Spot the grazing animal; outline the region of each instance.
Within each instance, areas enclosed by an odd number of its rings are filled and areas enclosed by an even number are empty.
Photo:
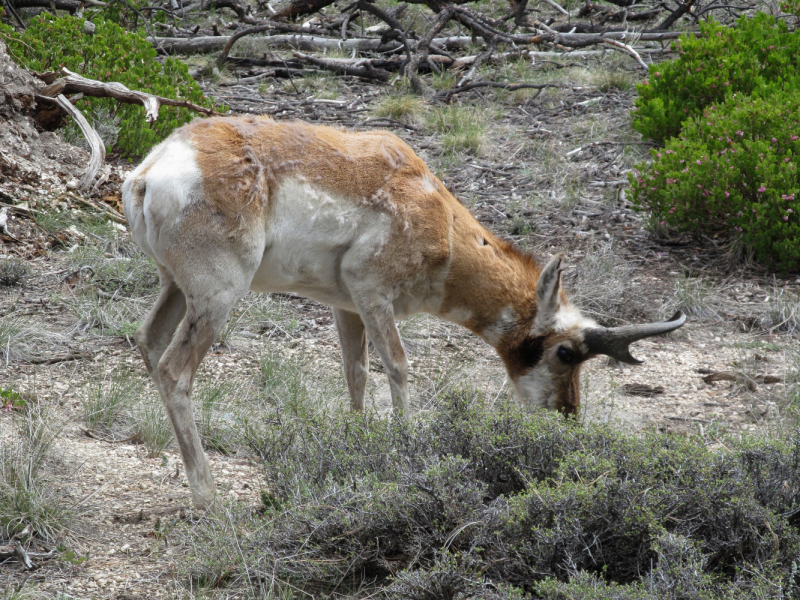
[[[465,326],[497,350],[523,403],[574,414],[579,406],[579,372],[582,362],[601,353],[635,364],[627,345],[637,340],[677,329],[686,319],[679,313],[667,322],[604,329],[569,305],[560,283],[564,254],[557,254],[544,267],[486,230],[448,191],[407,144],[388,132],[351,133],[335,128],[252,117],[199,119],[177,130],[151,152],[122,185],[124,210],[134,239],[159,267],[161,294],[135,336],[146,365],[164,401],[181,453],[196,507],[208,507],[215,499],[215,487],[194,421],[190,397],[194,373],[236,304],[247,292],[295,292],[332,306],[342,350],[344,371],[353,409],[362,411],[368,372],[367,336],[372,341],[388,376],[394,410],[408,412],[408,363],[394,319],[423,311]]]

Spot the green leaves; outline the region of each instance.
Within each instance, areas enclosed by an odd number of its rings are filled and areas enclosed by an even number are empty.
[[[800,261],[800,159],[800,90],[775,94],[767,98],[751,98],[737,93],[721,105],[708,107],[702,116],[685,122],[680,137],[669,140],[664,149],[651,151],[654,162],[637,166],[641,172],[630,176],[635,206],[651,210],[658,221],[681,229],[707,232],[728,231],[739,233],[746,245],[752,248],[760,260],[779,270],[796,270]]]
[[[728,28],[710,20],[700,24],[702,37],[684,36],[673,47],[679,51],[679,59],[650,66],[648,80],[637,86],[639,94],[634,115],[634,128],[646,137],[662,142],[679,134],[684,121],[700,115],[707,106],[721,102],[735,92],[764,97],[779,91],[794,89],[800,86],[800,35],[790,31],[784,22],[764,13],[757,13],[753,18],[741,17],[734,28]]]

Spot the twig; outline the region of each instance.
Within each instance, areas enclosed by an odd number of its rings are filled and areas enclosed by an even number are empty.
[[[90,199],[84,198],[70,192],[65,192],[64,195],[79,202],[87,205],[97,210],[100,210],[103,215],[120,224],[127,225],[128,223],[125,217],[113,208],[103,203],[98,203]]]
[[[68,510],[71,510],[79,506],[90,499],[99,492],[103,489],[108,486],[110,482],[106,482],[95,490],[83,498],[75,502],[75,503],[68,507]]]
[[[614,40],[606,39],[602,39],[603,43],[619,49],[628,54],[632,56],[643,69],[648,70],[648,66],[643,61],[638,53],[630,46],[618,41]]]

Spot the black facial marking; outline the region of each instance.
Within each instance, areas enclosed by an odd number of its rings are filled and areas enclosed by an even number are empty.
[[[527,337],[520,345],[517,350],[519,357],[519,362],[526,368],[531,368],[541,361],[543,353],[543,337]]]

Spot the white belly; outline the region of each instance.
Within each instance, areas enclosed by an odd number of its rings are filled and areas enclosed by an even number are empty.
[[[353,260],[364,260],[379,255],[389,236],[391,227],[391,216],[357,204],[354,200],[339,198],[318,190],[306,182],[289,180],[283,182],[277,193],[273,196],[266,233],[266,246],[262,261],[251,283],[251,289],[260,292],[294,292],[338,308],[355,310],[350,295],[341,278],[341,265],[346,254],[350,265]]]

